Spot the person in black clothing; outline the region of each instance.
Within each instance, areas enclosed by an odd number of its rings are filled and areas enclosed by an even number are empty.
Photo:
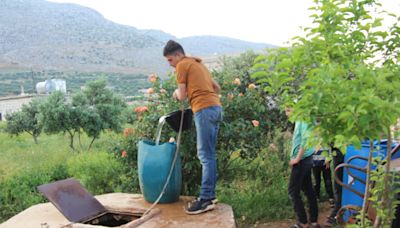
[[[400,205],[397,205],[396,211],[395,213],[395,217],[393,221],[392,222],[391,228],[396,228],[400,227]],[[400,200],[400,193],[398,193],[397,196],[397,200]]]
[[[291,167],[291,171],[288,186],[288,193],[293,205],[294,210],[298,221],[290,227],[293,228],[320,228],[318,221],[318,206],[317,201],[312,184],[311,172],[313,164],[312,156],[314,152],[314,148],[312,148],[307,145],[308,139],[312,130],[311,126],[304,122],[296,121],[292,141],[292,147],[289,164]],[[309,208],[309,217],[307,215],[301,195],[301,191],[304,192],[308,202]],[[288,117],[293,113],[293,107],[285,107],[285,112]]]
[[[324,224],[324,227],[330,227],[336,224],[337,224],[336,217],[337,212],[339,211],[341,207],[342,193],[342,188],[335,180],[334,182],[334,198],[335,204],[331,211],[331,212],[326,221]],[[344,162],[344,156],[339,149],[332,146],[332,149],[333,165],[335,171],[336,167]],[[343,180],[343,169],[339,169],[337,173],[336,174],[342,182]]]
[[[332,179],[330,165],[330,161],[328,161],[323,154],[324,150],[319,150],[313,154],[313,174],[315,182],[314,187],[314,189],[317,199],[320,199],[321,173],[324,179],[325,188],[328,194],[329,200],[331,207],[334,207],[334,196],[332,186]]]

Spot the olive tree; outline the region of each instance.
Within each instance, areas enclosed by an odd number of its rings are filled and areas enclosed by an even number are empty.
[[[69,148],[75,149],[74,144],[74,139],[75,133],[80,129],[79,124],[78,118],[79,114],[70,104],[66,102],[66,96],[61,92],[58,91],[51,94],[46,101],[41,105],[40,116],[40,121],[43,125],[43,129],[45,133],[50,134],[64,133],[68,133],[70,140]]]
[[[12,135],[18,135],[24,132],[30,134],[33,138],[36,145],[38,142],[37,137],[41,134],[42,130],[42,125],[39,120],[39,112],[40,100],[34,99],[28,105],[23,105],[21,111],[16,112],[6,115],[7,122],[6,131],[7,132]]]
[[[56,92],[50,95],[45,103],[41,106],[41,119],[46,133],[54,134],[59,132],[68,133],[70,140],[70,147],[75,150],[74,141],[74,136],[78,133],[80,143],[80,137],[81,131],[85,132],[92,139],[88,148],[89,150],[96,139],[100,137],[101,132],[107,129],[119,132],[122,130],[122,125],[124,121],[122,113],[126,105],[122,98],[114,94],[111,90],[106,87],[106,81],[102,80],[98,80],[87,83],[83,91],[78,92],[72,97],[71,102],[68,102],[64,94],[60,92]]]
[[[122,97],[116,95],[109,89],[107,87],[106,81],[102,80],[98,80],[87,83],[83,91],[79,92],[73,97],[72,102],[73,107],[78,110],[79,116],[79,125],[88,136],[92,138],[89,148],[90,149],[93,143],[100,135],[102,131],[109,129],[118,132],[122,131],[122,124],[125,122],[122,114],[126,105]]]

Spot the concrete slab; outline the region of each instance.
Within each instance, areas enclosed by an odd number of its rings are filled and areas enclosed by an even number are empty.
[[[231,206],[219,202],[214,210],[198,215],[189,215],[185,214],[184,210],[186,203],[194,198],[182,196],[178,202],[170,204],[160,204],[156,206],[160,211],[139,226],[141,228],[165,227],[167,228],[171,227],[194,228],[198,227],[217,228],[234,228],[235,224],[233,212]],[[97,226],[81,224],[71,224],[50,202],[33,206],[16,215],[0,225],[0,228],[47,228],[70,227],[75,228],[102,227],[104,226]],[[114,193],[109,194],[95,196],[107,209],[117,211],[138,210],[145,210],[152,205],[146,202],[140,194]]]

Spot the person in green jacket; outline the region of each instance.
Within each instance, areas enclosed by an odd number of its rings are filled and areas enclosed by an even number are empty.
[[[306,122],[297,121],[295,124],[295,129],[293,134],[292,147],[289,164],[291,167],[291,172],[289,180],[288,189],[289,196],[292,202],[297,219],[297,223],[290,226],[293,228],[302,228],[309,227],[316,228],[320,227],[317,222],[318,218],[318,210],[317,199],[313,187],[311,177],[311,172],[313,165],[313,157],[314,149],[307,146],[307,142],[312,129]],[[309,212],[310,218],[308,219],[300,193],[301,190],[303,190],[307,198],[309,206]],[[286,107],[285,112],[288,117],[293,113],[293,107]],[[310,223],[310,226],[307,224]]]

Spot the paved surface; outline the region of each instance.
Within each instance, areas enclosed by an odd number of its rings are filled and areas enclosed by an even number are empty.
[[[193,199],[190,197],[181,197],[178,202],[170,204],[160,204],[156,206],[161,212],[139,226],[140,228],[163,227],[169,228],[170,227],[194,228],[199,227],[214,228],[230,228],[235,227],[235,223],[232,209],[229,205],[218,203],[215,209],[212,211],[198,215],[186,215],[184,211],[186,203]],[[1,228],[56,228],[71,224],[51,203],[35,205],[16,215],[0,225]],[[107,208],[113,210],[146,209],[152,205],[146,202],[140,194],[113,193],[109,194],[94,196]],[[95,226],[79,224],[75,224],[69,227],[102,227],[100,226]]]

